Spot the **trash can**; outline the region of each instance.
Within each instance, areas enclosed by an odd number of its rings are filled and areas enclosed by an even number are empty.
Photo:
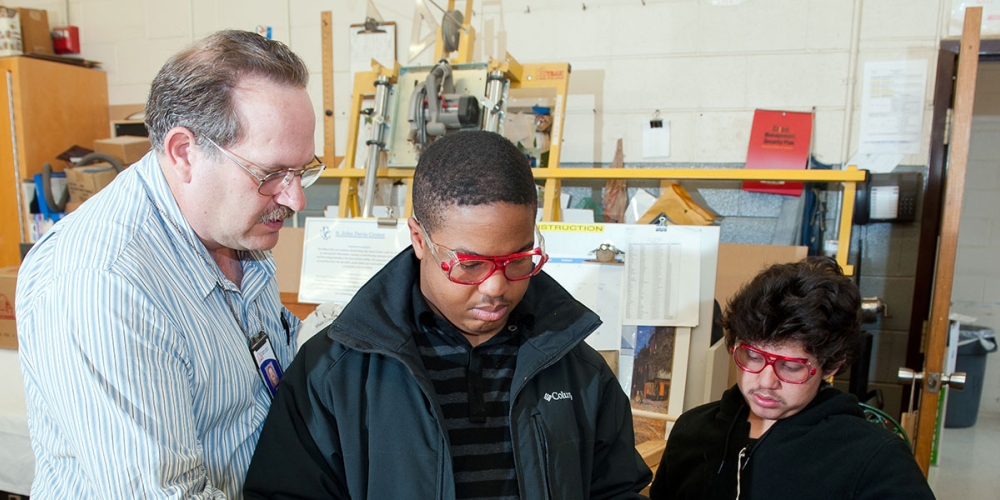
[[[990,328],[973,325],[961,325],[957,350],[956,372],[966,372],[967,379],[964,390],[960,391],[949,389],[945,422],[945,428],[965,428],[975,425],[979,408],[985,374],[985,368],[988,353],[997,351],[997,344],[994,331]]]

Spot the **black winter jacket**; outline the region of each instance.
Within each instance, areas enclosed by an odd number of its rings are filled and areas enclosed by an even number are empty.
[[[441,426],[441,412],[412,335],[416,328],[411,294],[418,280],[419,266],[412,249],[405,250],[384,267],[358,293],[331,326],[307,342],[284,375],[258,443],[245,483],[245,498],[425,499],[450,499],[456,496],[446,431]],[[618,499],[641,498],[638,494],[648,483],[652,475],[635,449],[629,401],[604,360],[582,340],[600,325],[600,319],[542,272],[531,279],[526,294],[514,312],[530,330],[519,351],[511,391],[511,430],[518,481],[522,499]]]
[[[855,397],[844,393],[823,382],[816,398],[799,413],[776,422],[751,449],[740,473],[740,499],[878,500],[897,499],[913,500],[934,499],[933,494],[905,442],[897,436],[865,420]],[[747,445],[750,427],[747,419],[749,409],[737,385],[725,392],[721,400],[692,409],[679,418],[671,432],[650,493],[651,500],[684,499],[736,499],[739,451]]]

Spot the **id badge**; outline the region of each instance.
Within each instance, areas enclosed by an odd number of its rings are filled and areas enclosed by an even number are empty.
[[[271,345],[268,335],[262,330],[250,340],[250,350],[252,354],[260,376],[272,399],[273,399],[276,393],[278,385],[283,374],[282,370]]]

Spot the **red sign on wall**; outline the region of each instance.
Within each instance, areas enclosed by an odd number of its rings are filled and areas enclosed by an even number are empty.
[[[809,158],[813,113],[759,110],[755,110],[745,169],[796,170],[806,170]],[[744,181],[743,190],[795,196],[801,196],[803,183],[799,182],[771,181]]]

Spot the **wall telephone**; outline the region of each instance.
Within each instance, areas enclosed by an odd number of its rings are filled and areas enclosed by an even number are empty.
[[[869,174],[864,184],[858,184],[853,222],[860,225],[867,224],[871,222],[907,222],[915,220],[917,200],[922,184],[922,174],[915,172],[903,172],[899,173],[887,173]]]

